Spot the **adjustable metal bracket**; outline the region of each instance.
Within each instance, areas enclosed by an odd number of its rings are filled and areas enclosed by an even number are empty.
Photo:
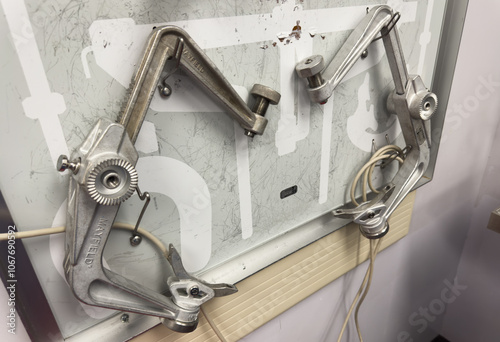
[[[364,203],[353,209],[339,209],[332,212],[335,216],[351,219],[360,225],[360,229],[363,235],[369,238],[379,238],[386,234],[389,227],[387,221],[393,212],[415,185],[425,172],[429,163],[431,139],[430,128],[430,119],[437,109],[437,96],[427,89],[419,76],[409,76],[407,70],[395,22],[399,15],[394,13],[390,7],[382,5],[373,7],[353,31],[329,65],[325,69],[322,55],[308,57],[297,64],[296,69],[299,76],[308,80],[309,86],[308,92],[312,101],[324,104],[347,73],[352,67],[363,55],[369,44],[376,40],[376,36],[380,33],[384,44],[395,87],[395,91],[390,95],[387,101],[388,112],[398,115],[405,141],[409,149],[405,161],[390,184],[383,189],[381,194],[377,196],[370,202]]]
[[[117,124],[101,118],[70,160],[65,156],[60,157],[58,171],[72,170],[69,187],[64,266],[67,281],[76,297],[87,304],[160,317],[166,326],[178,332],[191,332],[197,327],[200,306],[215,296],[224,296],[238,291],[235,286],[227,284],[209,284],[188,274],[183,267],[181,259],[175,248],[171,244],[167,258],[172,270],[166,270],[168,290],[165,294],[155,292],[103,267],[102,258],[105,245],[121,203],[137,191],[138,175],[135,166],[139,156],[133,144],[136,140],[154,93],[157,89],[167,60],[176,59],[176,65],[184,68],[225,106],[228,112],[246,130],[247,135],[262,134],[267,122],[264,116],[268,102],[278,103],[280,95],[272,89],[259,85],[252,91],[258,99],[254,106],[256,113],[251,111],[220,72],[184,30],[173,26],[163,26],[154,30],[149,39],[144,56],[132,82],[129,98]]]

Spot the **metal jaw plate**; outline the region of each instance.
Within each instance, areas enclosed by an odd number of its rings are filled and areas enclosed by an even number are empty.
[[[423,175],[429,163],[431,142],[430,135],[430,119],[437,109],[437,96],[427,89],[419,76],[409,76],[406,67],[397,29],[395,24],[399,17],[399,13],[394,14],[390,7],[382,5],[373,7],[366,16],[353,31],[329,65],[324,69],[323,57],[318,55],[309,57],[298,63],[296,69],[299,76],[308,80],[309,84],[308,92],[312,102],[325,103],[336,87],[351,68],[364,54],[369,44],[376,40],[376,36],[380,33],[385,47],[395,87],[395,91],[390,95],[387,101],[387,108],[390,113],[397,114],[408,150],[403,164],[390,184],[384,187],[380,194],[372,200],[352,209],[339,209],[332,212],[335,216],[350,219],[359,224],[362,234],[368,238],[380,238],[386,234],[389,227],[387,222],[390,216]]]
[[[127,311],[160,317],[163,323],[171,329],[180,332],[191,332],[197,327],[200,306],[213,297],[229,295],[237,291],[235,286],[227,284],[209,284],[188,274],[183,267],[181,259],[175,248],[171,245],[167,256],[171,269],[165,270],[168,290],[164,294],[153,291],[103,267],[102,258],[104,248],[121,203],[126,200],[136,191],[141,194],[137,187],[138,175],[135,166],[139,156],[133,144],[136,140],[154,93],[157,89],[167,60],[174,60],[175,66],[169,75],[181,66],[220,101],[226,107],[227,111],[246,131],[246,135],[262,134],[267,122],[264,116],[269,103],[274,104],[278,103],[280,95],[268,87],[256,85],[251,92],[256,98],[253,111],[244,103],[221,73],[189,36],[178,27],[164,26],[154,30],[149,39],[144,56],[132,82],[130,95],[117,124],[104,119],[99,120],[86,139],[70,159],[61,155],[58,165],[59,172],[68,169],[74,172],[70,178],[64,268],[68,283],[77,298],[88,304],[123,311]],[[164,95],[170,95],[164,81],[159,90]]]

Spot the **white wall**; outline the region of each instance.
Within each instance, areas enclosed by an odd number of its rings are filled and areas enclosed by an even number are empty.
[[[454,342],[477,341],[497,341],[500,335],[500,266],[500,235],[486,229],[490,211],[500,206],[500,40],[497,36],[500,32],[500,2],[485,0],[475,0],[470,2],[440,150],[434,180],[418,191],[416,203],[409,235],[400,242],[381,253],[377,259],[373,286],[360,313],[360,320],[365,339],[371,342],[402,341],[429,341],[439,333]],[[365,265],[339,279],[245,338],[244,342],[279,341],[335,341],[349,305],[361,281]],[[344,341],[358,341],[352,329],[350,338],[344,337]],[[458,269],[457,286],[452,286]]]
[[[500,326],[497,322],[500,311],[500,269],[498,265],[500,250],[500,235],[485,229],[490,210],[500,206],[500,153],[491,147],[500,147],[500,41],[498,37],[500,30],[500,2],[485,0],[475,0],[470,3],[445,127],[434,180],[418,191],[410,235],[381,253],[377,259],[373,284],[360,314],[360,320],[365,339],[371,342],[404,341],[429,341],[440,332],[454,342],[469,341],[489,341],[500,334]],[[335,340],[348,307],[361,281],[366,265],[362,266],[334,282],[245,338],[243,342],[282,341],[312,341]],[[7,334],[6,328],[0,328],[0,341],[27,341],[27,335],[19,324],[17,336]],[[0,289],[0,303],[7,303],[6,292]],[[357,340],[352,329],[343,340]],[[454,281],[458,269],[457,288],[446,290]],[[7,305],[0,305],[0,315],[7,316]],[[441,312],[444,301],[449,301],[445,312]],[[476,338],[467,335],[468,331],[475,334]]]
[[[500,31],[500,24],[496,14],[500,13],[500,2],[482,1],[477,4],[471,5],[469,10],[470,16],[478,19],[470,23],[470,28],[474,30],[475,36],[470,31],[467,38],[470,46],[464,53],[464,58],[470,61],[469,66],[475,62],[479,67],[470,68],[482,70],[497,81],[497,90],[495,96],[481,104],[482,117],[486,115],[491,118],[492,128],[496,127],[496,135],[489,154],[489,158],[486,168],[477,170],[475,177],[481,180],[481,186],[478,193],[475,193],[471,222],[464,250],[460,262],[457,275],[461,282],[467,286],[466,290],[448,310],[443,326],[442,334],[454,342],[479,341],[496,341],[500,339],[500,325],[498,324],[500,315],[500,234],[486,229],[491,211],[500,207],[500,125],[494,125],[494,117],[497,122],[500,115],[500,69],[498,61],[500,60],[500,41],[497,36]],[[481,131],[472,140],[476,142],[476,148],[480,147],[479,141],[484,137]],[[480,3],[488,3],[488,10],[485,5],[481,6]],[[473,77],[471,70],[469,77]],[[483,150],[488,146],[484,145]]]

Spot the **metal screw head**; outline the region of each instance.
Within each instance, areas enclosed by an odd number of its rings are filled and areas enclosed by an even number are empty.
[[[134,235],[130,237],[130,243],[132,246],[136,246],[140,244],[142,240],[142,237],[139,235]]]
[[[70,169],[74,174],[78,173],[78,172],[80,165],[80,160],[78,159],[79,160],[70,161],[68,157],[65,155],[61,155],[58,159],[56,167],[57,171],[62,172],[67,171],[65,170]]]
[[[122,323],[129,323],[129,315],[125,313],[123,314],[122,315],[120,319]]]
[[[303,60],[296,65],[296,71],[300,78],[305,78],[312,77],[320,73],[324,68],[324,61],[322,55],[314,55]]]
[[[252,138],[255,136],[255,133],[252,132],[248,130],[245,130],[244,134],[249,137]]]
[[[196,296],[199,295],[200,291],[199,292],[199,288],[198,286],[194,286],[190,288],[190,293],[192,296]]]
[[[58,158],[57,165],[57,171],[62,172],[64,172],[69,166],[69,160],[67,156],[66,155],[62,155]]]
[[[365,59],[368,55],[368,51],[366,48],[361,54],[361,59]]]

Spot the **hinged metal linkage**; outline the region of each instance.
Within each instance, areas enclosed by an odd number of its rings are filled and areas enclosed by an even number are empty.
[[[164,293],[155,292],[103,267],[102,258],[105,245],[121,203],[125,201],[136,191],[145,202],[137,226],[142,217],[148,202],[149,194],[140,192],[138,185],[138,174],[135,168],[138,156],[134,145],[155,91],[160,87],[164,97],[168,91],[163,91],[165,80],[160,80],[163,73],[171,74],[173,70],[164,70],[168,59],[174,59],[174,70],[182,68],[201,84],[223,104],[229,113],[246,131],[246,135],[262,134],[267,122],[264,116],[268,102],[275,103],[279,102],[279,94],[270,88],[258,85],[253,92],[257,97],[256,114],[244,103],[221,73],[184,30],[173,26],[164,26],[155,29],[150,36],[143,58],[133,79],[129,97],[118,122],[114,123],[106,119],[100,119],[83,143],[72,156],[71,160],[65,156],[61,156],[58,167],[59,171],[72,170],[69,187],[64,266],[66,278],[76,297],[87,304],[160,317],[166,326],[178,332],[190,332],[196,328],[201,305],[215,296],[225,296],[237,291],[235,286],[227,284],[209,284],[188,274],[183,267],[181,259],[175,248],[171,244],[167,258],[171,267],[165,270],[168,290]],[[135,233],[131,240],[132,245],[140,243],[140,238]]]
[[[429,163],[431,139],[430,130],[430,119],[437,109],[437,96],[427,89],[418,75],[408,75],[397,29],[395,25],[399,17],[398,13],[394,14],[390,7],[383,5],[373,7],[353,31],[329,65],[325,69],[322,55],[317,55],[306,58],[297,64],[296,69],[299,76],[308,80],[309,86],[308,92],[312,101],[322,104],[326,102],[343,78],[357,61],[362,58],[366,49],[376,38],[380,34],[384,44],[395,87],[394,92],[390,94],[387,100],[387,108],[389,112],[398,115],[408,152],[404,161],[398,172],[392,181],[382,189],[380,194],[370,201],[364,203],[353,209],[339,209],[332,212],[339,217],[351,219],[360,225],[361,232],[368,238],[379,238],[386,234],[389,228],[387,221],[390,216],[423,175]]]

